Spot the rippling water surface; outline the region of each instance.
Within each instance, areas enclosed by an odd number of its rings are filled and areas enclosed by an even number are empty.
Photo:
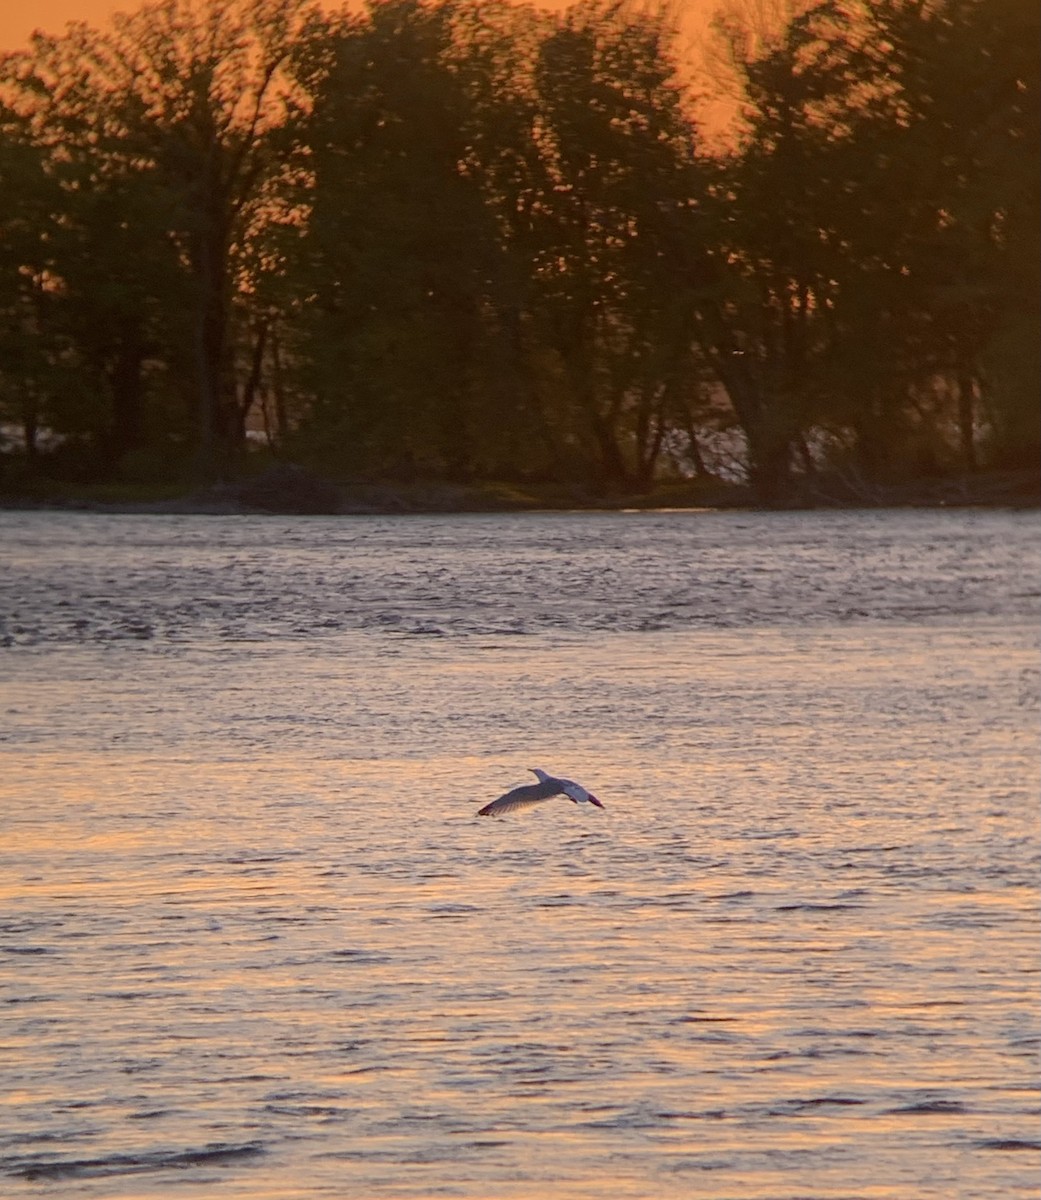
[[[913,1200],[1036,1195],[1041,1143],[1038,1088],[1038,542],[1036,513],[699,513],[296,519],[0,513],[0,1195],[60,1197],[418,1197]],[[474,811],[536,766],[575,777],[599,794],[604,812],[558,800],[506,820],[476,819]]]

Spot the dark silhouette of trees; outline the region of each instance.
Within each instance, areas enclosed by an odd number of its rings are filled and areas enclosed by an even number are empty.
[[[1009,239],[1037,237],[1037,62],[1030,42],[1038,20],[1026,4],[985,5],[968,0],[932,5],[890,0],[855,10],[825,1],[796,16],[768,48],[742,56],[739,27],[728,30],[747,95],[747,134],[727,173],[735,214],[729,233],[734,264],[751,286],[737,323],[754,399],[742,417],[762,495],[780,498],[790,489],[792,467],[815,468],[806,442],[823,440],[831,455],[869,481],[952,468],[976,470],[983,456],[996,463],[1018,458],[1007,431],[1015,427],[1029,457],[1037,449],[1035,368],[1017,372],[1020,386],[1032,375],[1028,393],[986,366],[994,342],[1037,314],[1037,255],[1013,258]],[[1013,360],[1031,361],[1023,343]]]
[[[59,299],[78,372],[108,396],[109,411],[84,414],[85,422],[54,421],[60,432],[88,433],[103,468],[114,469],[127,451],[140,445],[148,421],[145,412],[145,377],[149,364],[162,367],[183,401],[181,414],[155,414],[159,424],[191,447],[201,477],[219,475],[242,445],[244,409],[238,361],[249,322],[241,318],[255,289],[253,249],[278,211],[278,184],[292,158],[293,93],[284,68],[294,44],[314,15],[310,5],[276,0],[155,0],[102,32],[78,23],[61,39],[37,35],[29,52],[7,56],[2,76],[11,116],[30,126],[43,153],[46,182],[61,193],[55,218],[62,229],[49,279]]]
[[[368,19],[350,22],[320,53],[328,60],[311,67],[312,115],[308,133],[313,174],[309,219],[302,246],[306,292],[298,349],[301,387],[306,396],[299,442],[329,465],[353,473],[407,479],[426,474],[465,481],[503,467],[501,443],[507,432],[499,378],[509,367],[499,343],[509,264],[489,188],[500,159],[526,147],[502,142],[515,136],[510,88],[498,93],[474,47],[461,43],[453,5],[424,5],[411,0],[388,0],[372,7]]]
[[[59,340],[54,321],[54,244],[60,207],[54,184],[46,172],[44,151],[37,144],[28,121],[5,109],[0,112],[0,194],[5,198],[0,214],[0,413],[9,426],[18,430],[29,463],[34,466],[38,455],[40,426],[53,422],[48,400],[61,389]]]
[[[599,489],[637,491],[650,486],[671,430],[683,428],[699,383],[693,336],[699,280],[691,265],[704,253],[705,224],[698,222],[708,183],[696,157],[695,135],[660,22],[629,16],[622,7],[575,7],[561,18],[542,40],[534,68],[538,118],[536,136],[543,159],[544,192],[538,199],[539,233],[528,322],[535,348],[547,422],[559,454]]]
[[[81,24],[0,59],[0,423],[28,470],[81,479],[218,478],[247,468],[247,430],[263,433],[270,451],[339,479],[558,481],[587,494],[644,492],[665,475],[709,474],[705,434],[729,426],[727,470],[742,469],[762,504],[787,504],[806,496],[853,495],[908,478],[1036,464],[1038,449],[1038,12],[1030,0],[884,0],[858,7],[822,0],[756,38],[732,12],[718,27],[744,94],[742,133],[727,153],[705,151],[666,20],[620,2],[585,0],[555,17],[507,0],[374,0],[363,14],[330,16],[309,0],[153,0],[103,32]]]

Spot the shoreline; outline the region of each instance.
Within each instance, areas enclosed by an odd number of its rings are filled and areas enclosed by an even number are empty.
[[[763,505],[748,486],[714,481],[693,481],[662,485],[647,493],[590,496],[555,486],[412,484],[333,483],[293,467],[280,467],[256,477],[199,489],[164,489],[137,484],[55,489],[47,494],[0,494],[0,510],[86,512],[133,515],[287,516],[291,515],[350,516],[498,514],[533,512],[622,512],[675,510],[698,511],[808,511],[869,509],[1007,508],[1030,509],[1041,507],[1041,474],[1034,471],[981,472],[977,475],[915,481],[897,485],[851,485],[838,479],[801,480],[799,492],[786,503]]]

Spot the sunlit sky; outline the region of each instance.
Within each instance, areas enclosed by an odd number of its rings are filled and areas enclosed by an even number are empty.
[[[711,17],[722,8],[747,7],[749,11],[771,7],[771,0],[661,0],[673,15],[682,34],[676,47],[681,67],[701,80],[697,89],[702,97],[699,113],[703,143],[726,146],[728,137],[726,131],[734,113],[733,96],[720,76],[710,69],[710,83],[702,73],[706,66],[705,39]],[[0,0],[0,53],[25,48],[34,30],[60,35],[70,21],[85,21],[97,27],[105,27],[116,12],[138,10],[147,0]],[[574,0],[532,0],[537,6],[550,10],[564,9]],[[329,9],[340,7],[342,0],[326,0]],[[363,0],[348,0],[361,7]],[[652,6],[660,0],[649,0]]]
[[[49,33],[61,33],[68,21],[83,20],[97,26],[104,25],[116,11],[132,11],[141,6],[138,0],[0,0],[0,50],[18,49],[24,46],[34,30],[41,29]],[[705,16],[721,5],[722,0],[685,0],[681,5],[685,15],[685,25],[702,25]],[[542,8],[556,9],[566,7],[568,0],[535,0]]]
[[[52,33],[60,33],[68,21],[85,20],[93,24],[102,24],[118,9],[134,8],[133,4],[119,3],[115,0],[0,0],[0,49],[17,49],[23,46],[33,31],[39,29]]]

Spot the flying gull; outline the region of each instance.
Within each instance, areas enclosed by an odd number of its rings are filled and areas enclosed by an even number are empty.
[[[605,807],[598,798],[574,781],[552,776],[540,769],[532,769],[532,773],[537,777],[538,783],[516,787],[480,809],[477,815],[501,815],[515,810],[527,808],[558,795],[564,795],[576,803],[589,803],[601,809]]]

